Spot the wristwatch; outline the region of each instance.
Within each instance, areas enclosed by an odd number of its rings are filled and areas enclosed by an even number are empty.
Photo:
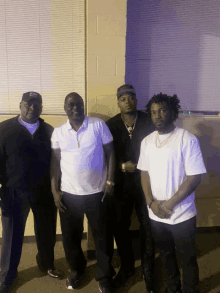
[[[107,184],[111,186],[114,186],[116,184],[114,182],[107,180],[109,181],[106,181]]]
[[[122,172],[126,172],[125,163],[122,163],[121,170],[122,168]]]

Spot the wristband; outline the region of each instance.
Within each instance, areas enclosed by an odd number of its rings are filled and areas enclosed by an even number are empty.
[[[151,207],[151,206],[154,201],[153,199],[148,206],[150,209]]]
[[[107,184],[111,186],[114,186],[116,184],[114,182],[110,181],[106,181]]]

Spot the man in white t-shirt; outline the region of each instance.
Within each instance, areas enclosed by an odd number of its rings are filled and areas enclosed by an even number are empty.
[[[55,129],[52,135],[52,165],[51,163],[52,189],[55,203],[60,212],[61,226],[63,237],[63,241],[66,258],[71,270],[71,277],[66,280],[66,285],[67,289],[77,289],[84,274],[87,263],[81,247],[84,213],[87,216],[93,235],[96,246],[97,262],[97,278],[100,291],[104,293],[109,293],[113,292],[112,278],[115,272],[111,264],[111,256],[108,256],[107,249],[108,244],[107,225],[107,209],[109,196],[113,185],[114,162],[113,139],[110,131],[104,121],[98,118],[84,116],[84,105],[82,97],[74,92],[67,95],[65,99],[64,108],[68,117],[68,121]],[[59,180],[61,176],[61,186],[59,186]]]
[[[161,93],[157,95],[154,95],[145,108],[157,130],[142,140],[141,147],[141,151],[137,168],[141,170],[141,180],[147,203],[153,232],[165,270],[165,284],[167,293],[174,293],[178,292],[191,293],[199,293],[199,273],[195,249],[196,221],[195,190],[200,183],[201,179],[201,174],[206,173],[198,139],[191,133],[181,128],[175,127],[174,122],[178,116],[180,107],[179,100],[176,95],[171,97]],[[180,273],[177,265],[176,256],[176,250],[178,253],[183,272],[183,282],[181,291]]]

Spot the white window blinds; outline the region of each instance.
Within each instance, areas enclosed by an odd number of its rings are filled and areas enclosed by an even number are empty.
[[[143,109],[152,96],[160,92],[172,95],[176,93],[180,99],[181,105],[183,110],[207,111],[220,111],[220,2],[213,0],[163,0],[159,1],[147,0],[138,1],[134,0],[128,0],[127,19],[126,69],[126,82],[134,85],[138,94],[139,108]]]
[[[19,105],[23,93],[29,91],[36,91],[43,95],[43,114],[64,114],[63,106],[65,96],[72,91],[78,92],[84,99],[85,95],[85,0],[6,0],[0,2],[0,110],[0,114],[7,113],[19,113]]]

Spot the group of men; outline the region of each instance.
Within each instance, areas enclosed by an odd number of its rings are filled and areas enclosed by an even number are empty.
[[[154,270],[155,241],[158,247],[165,271],[165,287],[167,293],[198,293],[199,276],[195,250],[196,212],[194,191],[201,181],[201,174],[206,172],[197,138],[189,132],[174,125],[180,109],[178,97],[161,94],[153,96],[146,106],[146,112],[138,111],[136,93],[132,85],[126,84],[118,87],[117,96],[120,113],[106,122],[98,118],[89,117],[84,114],[84,103],[82,97],[74,92],[67,95],[64,102],[64,109],[68,117],[67,122],[54,129],[40,118],[42,110],[42,96],[35,92],[24,93],[20,105],[20,115],[0,123],[0,170],[2,225],[3,230],[1,258],[0,293],[7,293],[16,278],[21,254],[25,225],[30,208],[33,212],[35,233],[38,251],[36,258],[39,269],[54,278],[62,278],[62,272],[54,267],[54,250],[56,235],[56,216],[59,209],[65,255],[71,271],[66,281],[66,289],[76,289],[84,276],[87,263],[81,247],[84,213],[87,217],[93,234],[96,247],[97,267],[96,279],[99,283],[99,290],[104,293],[117,292],[135,272],[135,262],[129,230],[132,212],[134,207],[140,224],[141,240],[141,265],[147,292],[155,293]],[[122,266],[117,274],[112,265],[115,238]],[[183,272],[183,280],[182,285],[176,258],[176,249],[179,253]]]

